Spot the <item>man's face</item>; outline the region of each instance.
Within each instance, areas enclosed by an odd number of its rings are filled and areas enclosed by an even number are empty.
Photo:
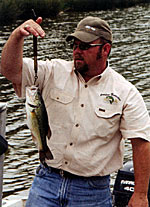
[[[95,67],[97,67],[97,63],[99,62],[102,57],[102,50],[101,50],[103,46],[99,46],[89,47],[90,48],[84,50],[85,47],[86,49],[86,44],[88,44],[89,43],[84,43],[76,39],[75,38],[74,44],[73,55],[74,65],[76,70],[82,74],[80,75],[90,74],[92,77],[92,73],[94,76],[95,72],[94,74]],[[100,40],[96,40],[90,43],[91,44],[100,44]]]

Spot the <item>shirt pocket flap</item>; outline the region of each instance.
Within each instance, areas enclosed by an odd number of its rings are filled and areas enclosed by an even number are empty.
[[[105,118],[109,118],[113,117],[117,115],[121,115],[121,110],[117,109],[119,108],[113,108],[112,106],[112,109],[106,109],[98,107],[95,109],[96,116],[97,115],[99,117]]]
[[[60,102],[64,104],[68,104],[68,103],[72,102],[72,101],[74,97],[70,94],[67,92],[62,91],[64,90],[56,89],[51,89],[50,94],[51,99],[56,100],[54,101]]]

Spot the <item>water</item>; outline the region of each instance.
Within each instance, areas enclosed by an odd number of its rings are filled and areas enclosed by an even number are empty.
[[[149,34],[150,26],[150,4],[138,6],[123,10],[117,9],[113,11],[103,11],[79,13],[64,14],[54,20],[50,19],[45,19],[42,25],[46,32],[46,37],[43,39],[38,38],[38,59],[64,58],[68,60],[72,59],[72,51],[66,47],[65,38],[67,34],[72,32],[79,20],[88,15],[98,16],[108,21],[112,29],[114,38],[112,51],[110,57],[110,64],[112,67],[135,85],[141,93],[145,101],[148,111],[150,111],[150,89],[149,85],[150,79],[149,71],[150,67],[150,46]],[[0,102],[7,102],[7,113],[6,134],[6,138],[9,143],[9,150],[6,155],[4,165],[4,175],[3,196],[16,193],[21,190],[29,188],[33,179],[36,166],[39,164],[38,155],[37,151],[31,137],[30,132],[26,125],[26,114],[24,104],[24,100],[19,99],[15,94],[11,83],[2,76],[0,74]],[[0,53],[8,37],[14,28],[22,22],[18,21],[16,24],[0,28]],[[33,52],[32,37],[28,37],[25,41],[24,50],[24,56],[33,57]],[[132,156],[130,143],[126,140],[125,161],[130,160]],[[114,175],[112,175],[112,185],[114,181]]]

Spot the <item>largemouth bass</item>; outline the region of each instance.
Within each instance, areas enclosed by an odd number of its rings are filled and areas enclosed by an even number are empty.
[[[53,156],[48,146],[47,145],[46,138],[50,139],[51,133],[50,126],[49,128],[48,122],[48,118],[47,113],[43,99],[38,88],[39,87],[33,86],[29,87],[26,87],[26,103],[27,123],[28,126],[31,131],[32,136],[33,140],[36,144],[39,152],[39,156],[40,162],[44,165],[46,165],[45,160],[45,158],[49,159],[53,159]]]

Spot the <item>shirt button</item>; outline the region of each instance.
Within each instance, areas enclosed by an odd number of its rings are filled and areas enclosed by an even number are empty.
[[[84,107],[84,104],[81,104],[81,107]]]
[[[74,145],[72,144],[74,143],[70,143],[70,146]]]
[[[79,127],[79,124],[74,125],[77,127]]]
[[[87,86],[89,85],[85,84],[85,88],[89,87]]]
[[[103,109],[99,108],[99,111],[105,112],[105,109]]]

